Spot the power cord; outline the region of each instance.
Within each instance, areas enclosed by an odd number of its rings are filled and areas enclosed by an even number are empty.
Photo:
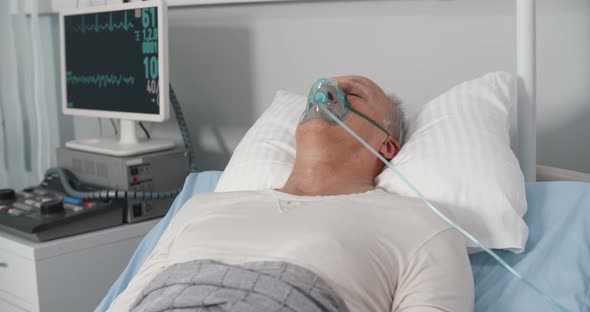
[[[184,144],[189,156],[190,172],[198,172],[198,168],[196,164],[195,159],[194,151],[190,134],[181,109],[180,105],[173,88],[171,84],[169,86],[170,101],[176,117]]]
[[[115,135],[118,135],[118,129],[115,121],[113,121],[115,120],[111,118],[109,119],[113,129]]]
[[[151,139],[150,135],[148,131],[141,121],[140,120],[139,125],[143,131],[146,136],[148,140]]]

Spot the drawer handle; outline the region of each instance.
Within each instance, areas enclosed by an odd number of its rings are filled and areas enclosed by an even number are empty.
[[[4,262],[0,262],[0,268],[7,268],[8,267],[8,263]]]

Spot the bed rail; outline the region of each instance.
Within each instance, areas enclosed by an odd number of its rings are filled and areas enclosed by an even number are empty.
[[[524,175],[525,181],[530,182],[536,181],[536,53],[535,49],[536,35],[536,9],[535,0],[516,0],[516,19],[517,29],[516,33],[517,43],[517,78],[518,106],[518,155],[520,166]]]
[[[553,167],[548,166],[538,165],[536,169],[537,180],[538,182],[549,181],[569,181],[586,182],[590,183],[590,174],[576,171]]]

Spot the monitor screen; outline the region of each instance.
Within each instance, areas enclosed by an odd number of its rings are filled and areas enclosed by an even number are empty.
[[[147,114],[160,114],[159,60],[158,29],[158,6],[142,8],[63,16],[63,32],[65,63],[66,104],[68,109],[82,109]]]

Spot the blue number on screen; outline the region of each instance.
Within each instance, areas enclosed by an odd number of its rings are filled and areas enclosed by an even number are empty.
[[[149,57],[144,57],[144,61],[143,62],[145,70],[145,79],[148,80],[149,78]]]
[[[156,12],[155,8],[151,7],[153,8],[146,8],[142,10],[142,24],[144,28],[150,27],[150,22],[152,27],[156,27],[156,18],[155,14]],[[151,18],[150,16],[151,13]]]
[[[157,43],[154,41],[146,41],[142,43],[142,50],[143,54],[153,54],[157,52]]]
[[[145,56],[143,62],[145,70],[145,79],[157,79],[158,77],[158,60],[156,56],[149,57]]]
[[[156,28],[145,28],[142,30],[143,34],[143,39],[144,41],[157,40],[158,38],[158,33]]]
[[[154,56],[152,56],[150,62],[150,70],[151,78],[153,79],[157,79],[158,77],[158,59]]]

